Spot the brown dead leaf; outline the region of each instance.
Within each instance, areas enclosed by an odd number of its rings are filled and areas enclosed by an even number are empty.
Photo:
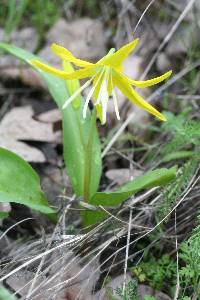
[[[56,23],[51,30],[47,33],[47,43],[45,46],[38,54],[39,57],[43,58],[51,64],[60,68],[61,67],[60,60],[51,50],[50,47],[52,43],[56,43],[70,50],[76,56],[82,59],[91,60],[96,60],[100,58],[105,55],[106,49],[106,39],[104,33],[102,24],[100,21],[87,18],[81,18],[77,20],[70,22],[65,21],[67,20],[60,18]]]
[[[60,109],[54,109],[49,111],[48,111],[41,114],[37,116],[37,120],[44,123],[55,123],[60,122],[62,118],[61,119],[61,114],[59,110]]]
[[[33,118],[34,113],[32,108],[29,106],[25,106],[23,107],[18,107],[14,108],[6,114],[0,124],[0,135],[1,137],[0,142],[0,146],[10,150],[16,153],[21,156],[26,160],[30,162],[45,162],[46,160],[44,154],[39,150],[35,148],[28,145],[22,141],[54,142],[58,142],[59,133],[54,133],[53,130],[52,124],[43,123],[35,120]]]
[[[100,58],[105,55],[106,50],[105,43],[106,45],[106,40],[104,32],[102,23],[98,20],[94,20],[89,18],[81,18],[71,22],[67,22],[67,21],[63,19],[59,19],[52,29],[48,32],[47,37],[48,44],[57,43],[65,47],[71,51],[78,57],[84,59],[90,59],[92,60]]]
[[[16,79],[21,79],[24,83],[29,85],[32,86],[37,86],[42,84],[41,82],[41,78],[34,71],[30,69],[26,66],[19,60],[10,55],[9,55],[5,54],[0,56],[0,75],[7,78]],[[10,37],[10,43],[15,45],[16,46],[21,47],[27,50],[27,51],[34,52],[38,44],[38,38],[36,30],[33,28],[28,27],[20,30],[17,30],[13,31]],[[1,27],[0,30],[0,41],[4,39],[5,35],[4,31]]]
[[[65,47],[71,51],[77,56],[83,59],[95,60],[105,55],[106,47],[106,40],[102,24],[99,20],[95,20],[88,18],[81,18],[70,23],[63,19],[58,20],[52,28],[47,34],[47,42],[45,46],[37,55],[41,57],[55,66],[60,66],[60,59],[51,51],[50,46],[53,43],[57,43]],[[0,55],[0,75],[1,75],[7,78],[20,79],[26,84],[33,86],[38,86],[45,87],[39,75],[31,69],[24,65],[18,60],[9,55]],[[17,46],[21,47],[31,52],[35,50],[38,42],[35,30],[31,28],[26,28],[19,31],[15,31],[11,36],[11,42]],[[3,40],[4,31],[0,27],[0,40]]]

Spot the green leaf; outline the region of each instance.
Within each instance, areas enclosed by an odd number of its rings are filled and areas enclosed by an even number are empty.
[[[17,300],[17,299],[14,295],[10,294],[10,293],[7,289],[2,286],[0,286],[0,300]]]
[[[160,186],[162,186],[166,184],[170,181],[175,178],[177,169],[175,166],[169,169],[163,168],[148,172],[141,176],[136,177],[134,180],[129,182],[119,189],[113,192],[99,192],[95,193],[93,197],[90,200],[90,204],[94,205],[111,206],[115,206],[120,204],[136,193],[144,189]],[[103,219],[108,215],[103,210],[95,211],[86,210],[82,214],[84,221],[84,225],[87,226],[94,224]]]
[[[127,199],[134,194],[139,191],[148,188],[159,186],[166,184],[175,177],[176,173],[176,167],[173,167],[169,169],[164,168],[151,171],[148,172],[143,175],[137,177],[132,181],[129,182],[122,187],[116,191],[112,192],[98,192],[94,194],[90,201],[90,204],[94,205],[98,205],[113,206],[118,205],[123,201]]]
[[[162,160],[162,162],[168,162],[173,160],[182,159],[188,158],[193,156],[194,155],[195,155],[194,151],[175,151],[177,152],[170,153],[164,156]]]
[[[68,173],[74,190],[77,196],[82,196],[84,192],[84,186],[85,164],[86,150],[84,144],[87,143],[89,135],[91,120],[91,115],[88,113],[86,120],[83,119],[82,114],[82,107],[78,110],[74,110],[70,104],[66,109],[62,110],[62,106],[69,96],[67,89],[65,80],[61,79],[50,74],[48,74],[32,66],[30,62],[33,59],[39,59],[38,57],[20,48],[4,43],[0,43],[0,48],[12,54],[30,65],[35,69],[36,69],[45,81],[52,96],[61,111],[63,123],[63,132],[64,154],[64,158]],[[93,140],[90,159],[91,159],[90,178],[89,193],[91,197],[98,189],[102,168],[100,143],[96,127],[94,127]]]
[[[55,212],[50,208],[43,192],[40,187],[40,182],[39,178],[37,174],[28,163],[21,158],[17,155],[5,149],[0,148],[0,202],[13,202],[25,205],[31,208],[39,211],[46,214],[51,214]]]

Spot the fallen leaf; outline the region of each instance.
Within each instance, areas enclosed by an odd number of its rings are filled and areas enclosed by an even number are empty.
[[[21,61],[16,59],[10,55],[2,54],[1,52],[0,59],[0,75],[6,78],[16,79],[20,79],[26,84],[33,86],[42,86],[42,81],[38,74],[24,65]],[[31,52],[34,52],[38,44],[38,36],[36,30],[33,28],[27,27],[29,28],[24,28],[20,30],[13,31],[10,37],[10,43],[23,48]],[[5,35],[4,30],[0,27],[0,41],[4,41]]]
[[[50,110],[41,114],[36,117],[37,120],[44,123],[56,123],[61,121],[62,120],[60,111],[58,110],[60,109],[52,109],[54,110]]]
[[[67,21],[61,18],[55,24],[52,29],[48,32],[47,37],[47,43],[49,44],[53,43],[57,43],[65,47],[71,51],[78,57],[84,59],[88,59],[95,60],[105,55],[106,50],[105,43],[106,45],[106,40],[104,32],[102,23],[98,20],[87,18],[81,18],[71,22],[67,22]]]
[[[98,59],[105,55],[106,49],[106,38],[104,32],[102,23],[98,20],[94,20],[89,18],[81,18],[71,22],[67,22],[66,20],[61,18],[55,24],[46,35],[46,44],[42,50],[37,55],[43,58],[51,64],[60,68],[60,59],[51,51],[50,47],[52,43],[57,43],[65,47],[71,51],[77,56],[83,59],[94,60]],[[0,75],[7,78],[20,79],[26,84],[33,86],[45,87],[39,75],[31,69],[24,65],[21,61],[17,60],[9,55],[0,55]],[[38,43],[37,36],[34,29],[30,28],[26,28],[19,31],[15,31],[11,36],[11,43],[30,51],[30,52],[34,52]],[[0,27],[0,40],[3,40],[4,32]]]
[[[22,107],[18,107],[14,108],[5,115],[0,124],[0,135],[1,137],[0,142],[0,146],[14,152],[22,157],[26,160],[30,162],[45,162],[46,158],[42,152],[34,147],[30,146],[22,141],[52,142],[58,142],[59,133],[54,133],[52,124],[44,123],[34,120],[33,117],[34,113],[32,108],[29,106]]]

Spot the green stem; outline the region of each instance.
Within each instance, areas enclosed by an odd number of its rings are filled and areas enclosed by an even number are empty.
[[[91,121],[91,125],[89,133],[88,141],[86,145],[85,146],[85,165],[84,184],[84,200],[87,204],[89,202],[90,196],[90,188],[91,172],[92,154],[92,149],[94,132],[94,128],[96,117],[96,115],[94,111],[92,114]]]

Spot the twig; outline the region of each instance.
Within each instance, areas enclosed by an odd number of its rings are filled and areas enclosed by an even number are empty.
[[[128,230],[127,237],[126,252],[125,258],[124,273],[124,278],[123,289],[122,294],[125,295],[126,283],[127,272],[128,262],[129,253],[130,237],[131,228],[132,216],[132,208],[130,208],[129,221]]]
[[[177,234],[177,230],[176,215],[176,208],[175,211],[175,236],[176,234],[175,240],[176,250],[176,254],[177,270],[177,276],[176,289],[174,297],[174,300],[177,300],[178,298],[180,287],[179,269],[179,263],[178,248]]]

